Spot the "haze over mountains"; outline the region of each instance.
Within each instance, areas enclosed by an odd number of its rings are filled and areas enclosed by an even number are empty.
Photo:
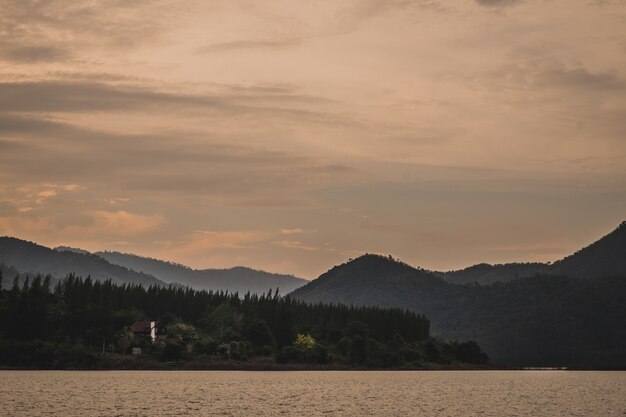
[[[94,254],[113,264],[120,265],[136,271],[140,271],[154,276],[167,283],[179,283],[197,289],[213,290],[218,289],[226,289],[230,292],[237,292],[243,294],[249,291],[253,293],[264,293],[271,289],[278,288],[280,293],[286,294],[307,283],[309,281],[289,275],[283,275],[260,271],[244,267],[235,267],[227,269],[213,269],[195,270],[183,265],[131,254],[126,254],[117,252],[101,251]]]
[[[304,284],[306,280],[287,275],[273,274],[242,267],[223,269],[194,270],[185,266],[129,254],[124,254],[113,252],[100,252],[93,254],[81,249],[62,246],[53,249],[30,242],[10,237],[0,237],[0,264],[4,264],[3,275],[13,278],[15,270],[23,275],[31,274],[50,274],[55,278],[60,279],[71,273],[84,277],[89,276],[96,280],[111,279],[114,283],[139,284],[144,286],[178,284],[200,289],[245,293],[264,293],[278,288],[281,293],[285,294]],[[10,283],[5,280],[5,285],[10,285]]]
[[[402,307],[425,315],[431,319],[433,334],[446,338],[463,340],[474,339],[485,348],[494,363],[511,366],[626,366],[626,289],[626,224],[622,223],[617,229],[597,242],[552,265],[542,264],[479,265],[451,273],[434,273],[407,265],[391,258],[377,255],[366,255],[334,268],[291,294],[295,298],[314,303],[327,302],[388,307]],[[490,285],[479,285],[480,282],[496,282]],[[463,286],[452,282],[467,282]]]
[[[75,251],[58,251],[41,245],[11,237],[0,237],[0,262],[24,274],[50,274],[56,278],[62,278],[71,273],[84,277],[89,276],[97,280],[111,279],[114,283],[132,283],[146,286],[155,285],[166,285],[164,282],[150,275],[130,270],[122,266],[111,264],[104,259],[92,254],[79,253]]]

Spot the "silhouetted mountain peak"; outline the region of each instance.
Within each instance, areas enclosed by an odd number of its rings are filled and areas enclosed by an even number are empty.
[[[365,254],[355,259],[351,259],[347,262],[331,269],[306,285],[296,290],[291,294],[296,298],[304,297],[309,301],[318,302],[322,301],[329,302],[338,301],[345,294],[350,294],[348,303],[376,305],[385,305],[387,299],[399,289],[408,290],[404,292],[408,294],[412,291],[427,292],[446,283],[442,279],[423,269],[413,267],[392,257],[373,254]],[[312,297],[308,296],[313,293]]]
[[[363,266],[376,267],[406,267],[413,268],[408,265],[404,263],[399,260],[394,258],[390,255],[386,256],[378,254],[373,254],[367,253],[349,261],[343,265],[349,265],[359,267]]]
[[[419,268],[415,268],[399,260],[394,258],[390,255],[387,256],[367,253],[356,258],[350,259],[347,262],[334,267],[326,273],[319,277],[322,278],[328,275],[335,276],[348,276],[355,279],[363,279],[386,280],[394,277],[407,275],[422,274],[430,275],[428,272]]]
[[[605,275],[613,275],[626,273],[626,221],[621,223],[617,228],[597,241],[583,248],[571,255],[566,257],[552,265],[550,272],[554,274],[582,278],[593,278]]]

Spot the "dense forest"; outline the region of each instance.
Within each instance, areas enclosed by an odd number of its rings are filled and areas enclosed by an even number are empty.
[[[117,285],[109,281],[96,281],[71,275],[51,286],[51,276],[18,279],[0,291],[0,365],[7,367],[58,368],[152,367],[165,363],[171,366],[207,367],[216,366],[228,367],[233,364],[259,364],[340,367],[411,368],[452,366],[461,367],[486,363],[487,358],[475,342],[449,343],[429,337],[429,321],[426,317],[400,309],[383,309],[375,307],[350,307],[338,304],[307,304],[271,291],[263,295],[199,291],[181,287],[143,286],[129,284]],[[155,342],[148,333],[133,331],[134,324],[143,321],[158,321],[160,328]]]

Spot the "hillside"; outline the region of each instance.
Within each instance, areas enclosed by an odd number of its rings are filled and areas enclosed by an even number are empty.
[[[471,266],[460,270],[445,272],[435,272],[433,273],[451,283],[460,284],[470,284],[477,283],[482,285],[497,282],[506,282],[519,278],[531,277],[537,274],[546,274],[573,277],[584,279],[591,279],[609,275],[626,274],[626,222],[622,222],[615,230],[588,246],[563,259],[550,264],[538,263],[513,263],[492,265],[484,263]]]
[[[626,255],[624,236],[626,229],[623,223],[617,230],[588,247],[544,270],[540,264],[479,265],[456,274],[463,277],[468,284],[462,285],[444,281],[440,276],[382,256],[366,255],[332,269],[307,285],[293,292],[291,297],[308,302],[328,302],[370,306],[405,308],[430,318],[433,334],[449,339],[474,340],[484,347],[494,364],[510,366],[626,366],[626,328],[620,324],[626,322],[626,270],[622,267]],[[498,270],[508,272],[509,281],[487,285],[473,284]],[[517,279],[513,279],[509,273],[518,268]],[[523,270],[533,272],[532,276],[521,277]],[[557,272],[572,276],[559,276]]]
[[[553,264],[550,269],[551,274],[583,278],[595,278],[600,276],[620,274],[626,274],[626,221],[623,222],[613,231],[599,240],[569,256]]]
[[[626,329],[617,323],[626,323],[626,306],[622,303],[626,296],[626,277],[603,277],[591,280],[541,275],[488,285],[460,285],[448,283],[422,270],[414,269],[406,265],[368,255],[332,269],[316,280],[292,293],[293,298],[311,303],[328,302],[356,305],[405,308],[430,318],[432,334],[451,340],[474,340],[482,346],[495,364],[509,366],[626,366]]]
[[[529,277],[541,273],[546,273],[549,269],[549,265],[541,263],[514,263],[490,265],[491,264],[482,263],[459,270],[446,272],[434,272],[434,274],[441,277],[450,283],[459,284],[470,284],[474,283],[483,284],[490,284],[496,282],[506,282],[515,279]]]
[[[97,280],[105,280],[110,278],[114,283],[140,284],[145,286],[156,285],[166,285],[164,282],[148,274],[136,272],[122,266],[112,264],[102,258],[95,255],[80,253],[73,251],[58,251],[30,242],[11,237],[0,237],[0,262],[13,268],[23,274],[49,274],[57,278],[62,278],[71,273],[85,277],[89,276]]]
[[[243,267],[236,267],[228,269],[215,269],[195,270],[183,265],[135,255],[105,251],[94,253],[113,264],[120,265],[136,271],[140,271],[154,276],[167,283],[178,283],[189,286],[195,289],[216,290],[221,290],[243,294],[248,292],[260,294],[278,288],[280,293],[286,294],[307,283],[308,281],[289,275],[275,274]]]
[[[416,269],[406,264],[381,255],[367,254],[354,260],[335,267],[323,274],[318,278],[289,294],[295,298],[301,298],[311,303],[324,302],[338,302],[357,305],[375,305],[382,306],[397,305],[404,308],[413,301],[415,296],[427,299],[430,294],[437,294],[447,287],[445,281],[427,271]]]

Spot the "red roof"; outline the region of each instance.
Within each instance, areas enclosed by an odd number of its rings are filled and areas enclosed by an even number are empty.
[[[149,333],[150,331],[151,322],[149,321],[138,321],[131,325],[131,331],[134,333]]]

